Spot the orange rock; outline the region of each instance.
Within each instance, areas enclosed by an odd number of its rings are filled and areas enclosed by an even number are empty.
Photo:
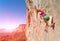
[[[22,24],[18,26],[13,32],[9,33],[10,32],[6,33],[0,33],[0,41],[26,41],[25,30],[26,24]]]

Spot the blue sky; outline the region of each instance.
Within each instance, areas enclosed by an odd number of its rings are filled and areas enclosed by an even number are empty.
[[[25,0],[0,0],[0,25],[7,24],[17,24],[15,25],[20,24],[25,24],[26,22],[26,7]]]

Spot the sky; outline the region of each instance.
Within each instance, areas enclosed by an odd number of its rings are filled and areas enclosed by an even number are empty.
[[[0,28],[5,28],[3,27],[10,29],[12,27],[14,28],[15,27],[20,24],[25,24],[26,22],[26,7],[25,0],[0,0]],[[10,28],[8,28],[9,26]]]

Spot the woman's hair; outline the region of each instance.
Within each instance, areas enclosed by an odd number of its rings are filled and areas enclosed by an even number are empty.
[[[38,13],[38,12],[45,13],[43,10],[37,10],[37,15]]]

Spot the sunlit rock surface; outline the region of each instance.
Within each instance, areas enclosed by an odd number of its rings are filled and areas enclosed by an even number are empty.
[[[45,34],[43,33],[45,32],[44,29],[45,31],[45,26],[46,24],[43,19],[40,15],[36,13],[36,9],[31,0],[29,1],[30,0],[26,0],[27,7],[26,11],[27,17],[26,16],[27,20],[26,33],[27,41],[44,41],[45,36],[44,38]],[[33,1],[34,2],[37,0]],[[30,3],[29,4],[29,2],[30,2]]]
[[[22,24],[18,26],[15,30],[11,32],[6,32],[9,31],[5,29],[1,29],[0,32],[0,41],[26,41],[25,30],[26,24]]]
[[[27,17],[27,22],[26,33],[27,41],[60,41],[60,13],[59,15],[60,11],[60,0],[26,0],[27,11],[26,9],[27,16],[26,19]],[[42,17],[39,16],[36,12],[37,9],[42,9],[47,13],[45,14],[49,14],[49,15],[54,17],[55,27],[53,31],[52,27],[48,27],[47,31],[48,29],[48,33],[47,33],[43,30],[46,28],[45,23]]]

